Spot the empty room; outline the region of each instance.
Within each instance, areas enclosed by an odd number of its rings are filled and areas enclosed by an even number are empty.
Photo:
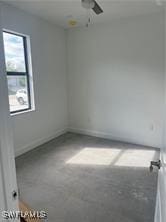
[[[2,0],[0,4],[0,171],[0,222],[110,222],[166,222],[166,67],[166,2],[161,0],[56,0],[50,1],[42,0]]]

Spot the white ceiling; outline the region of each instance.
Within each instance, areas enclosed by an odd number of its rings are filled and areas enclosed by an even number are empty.
[[[30,1],[24,0],[3,0],[6,2],[26,11],[30,13],[38,16],[57,25],[65,28],[69,28],[68,21],[72,18],[77,21],[77,26],[84,26],[86,22],[87,18],[87,13],[86,9],[82,8],[81,4],[81,0],[51,0],[53,1],[47,0],[28,0]],[[158,12],[162,10],[165,0],[96,0],[100,5],[104,11],[104,13],[100,15],[96,15],[91,9],[91,14],[93,23],[97,24],[98,23],[105,23],[109,22],[114,19],[127,17],[132,16],[141,15],[154,12]]]

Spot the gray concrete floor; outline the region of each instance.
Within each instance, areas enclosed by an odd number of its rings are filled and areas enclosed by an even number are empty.
[[[153,222],[156,195],[157,179],[157,170],[150,174],[148,167],[151,159],[158,160],[159,153],[156,149],[98,138],[71,133],[67,133],[23,155],[16,159],[18,183],[20,190],[22,199],[36,210],[45,210],[48,214],[48,221],[51,222]]]

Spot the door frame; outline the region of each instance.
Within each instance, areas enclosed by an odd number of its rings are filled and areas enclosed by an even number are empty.
[[[7,83],[4,52],[3,41],[3,19],[2,15],[3,5],[0,1],[0,57],[0,198],[0,211],[1,209],[0,215],[1,221],[3,220],[2,216],[2,212],[3,210],[10,211],[17,211],[18,209],[18,192],[16,176],[15,160],[13,140],[12,130],[12,126],[9,108],[8,94]],[[12,196],[13,191],[17,191],[17,197],[13,199],[13,194]],[[10,219],[10,221],[15,222],[19,222],[19,220],[17,219]],[[7,221],[9,220],[4,220]]]
[[[161,149],[160,155],[161,165],[162,166],[160,170],[159,169],[158,178],[157,197],[156,205],[155,218],[154,222],[165,222],[166,220],[166,207],[165,209],[166,203],[166,4],[163,3],[164,15],[164,47],[164,63],[165,61],[164,70],[164,102],[163,100],[164,104],[163,123],[163,128],[164,126],[163,135],[163,145]]]

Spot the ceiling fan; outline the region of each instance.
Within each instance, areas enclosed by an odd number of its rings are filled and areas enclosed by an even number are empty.
[[[91,9],[98,15],[102,13],[103,13],[103,11],[101,7],[99,5],[95,0],[81,0],[82,6],[83,7],[86,9]]]
[[[81,0],[81,3],[83,8],[87,9],[87,18],[86,27],[90,27],[89,26],[91,23],[91,15],[90,13],[91,9],[98,15],[104,12],[103,11],[103,10],[95,0]],[[73,19],[70,19],[68,22],[69,26],[71,27],[75,27],[77,25],[77,21]]]

